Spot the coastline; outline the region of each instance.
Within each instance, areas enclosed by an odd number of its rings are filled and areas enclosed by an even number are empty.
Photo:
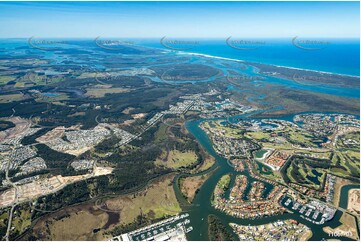
[[[149,46],[143,43],[138,43],[140,44],[133,44],[131,45],[143,48],[155,49],[161,51],[165,53],[175,52],[176,54],[198,56],[208,58],[231,61],[246,64],[252,65],[253,64],[260,64],[265,65],[282,68],[286,68],[292,70],[296,70],[309,72],[313,72],[321,74],[336,75],[336,76],[347,77],[360,78],[360,75],[354,75],[325,71],[303,68],[289,66],[279,65],[261,62],[250,61],[232,58],[218,56],[200,53],[194,52],[188,52],[181,50],[173,50],[165,48],[159,47]],[[27,42],[27,38],[11,38],[1,39],[0,37],[0,40],[4,41],[15,40],[26,40]],[[86,37],[84,40],[88,40]]]
[[[185,55],[199,56],[207,58],[211,58],[215,59],[232,61],[251,65],[252,63],[259,64],[267,65],[276,67],[280,67],[289,69],[296,70],[311,72],[316,72],[316,73],[333,75],[349,77],[360,78],[360,76],[340,73],[330,72],[318,70],[309,69],[305,68],[301,68],[288,66],[272,64],[267,63],[250,61],[232,58],[218,56],[200,53],[194,52],[189,52],[178,50],[171,50],[164,48],[152,47],[144,45],[141,46],[143,47],[152,48],[165,51],[166,52],[176,52],[176,54]]]
[[[201,53],[191,52],[177,51],[177,54],[191,55],[204,57],[209,58],[238,62],[251,65],[254,64],[259,64],[272,66],[277,67],[285,68],[293,70],[298,70],[302,71],[313,72],[321,74],[337,75],[338,76],[351,77],[358,78],[361,76],[345,74],[331,72],[302,68],[286,66],[273,64],[258,62],[243,60],[236,59],[210,55]],[[161,48],[156,48],[159,49],[163,49]]]

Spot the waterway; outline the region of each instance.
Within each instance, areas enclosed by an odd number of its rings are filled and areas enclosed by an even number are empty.
[[[217,154],[212,145],[211,141],[204,131],[199,126],[201,122],[206,121],[206,119],[200,120],[193,120],[186,123],[186,127],[190,133],[194,135],[203,148],[211,155],[215,158],[216,162],[212,169],[214,170],[209,178],[203,185],[193,201],[192,205],[187,204],[179,189],[177,182],[174,183],[174,187],[176,192],[177,197],[180,202],[182,209],[190,214],[190,225],[193,229],[187,236],[188,240],[193,240],[197,241],[202,240],[208,240],[208,226],[207,219],[209,214],[213,214],[220,218],[224,225],[226,225],[229,231],[233,233],[228,223],[235,223],[243,225],[256,225],[265,224],[279,220],[294,219],[307,226],[312,230],[313,234],[310,240],[317,240],[334,239],[336,238],[330,236],[321,229],[329,225],[332,229],[342,224],[338,221],[343,213],[341,211],[337,211],[333,219],[322,225],[316,225],[302,218],[297,214],[285,213],[285,214],[251,220],[233,217],[215,209],[211,204],[211,200],[214,189],[217,183],[222,176],[226,174],[232,174],[231,187],[235,177],[238,174],[246,175],[250,183],[256,179],[250,176],[247,170],[243,172],[236,172],[225,158]],[[266,191],[270,191],[273,185],[266,183]],[[339,237],[336,239],[346,240],[352,240],[345,237]],[[246,118],[246,116],[240,117],[238,118]]]
[[[348,201],[348,194],[349,190],[354,189],[359,189],[360,187],[361,186],[357,185],[349,184],[351,185],[346,185],[342,186],[341,190],[340,195],[339,207],[346,209],[347,209]]]

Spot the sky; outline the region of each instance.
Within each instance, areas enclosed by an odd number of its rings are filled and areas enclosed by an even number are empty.
[[[224,38],[229,36],[249,38],[287,38],[296,36],[307,37],[344,38],[359,38],[360,32],[360,9],[359,2],[0,2],[0,38],[28,38],[32,36],[38,37],[91,38],[98,37],[157,38],[165,36],[180,38]]]

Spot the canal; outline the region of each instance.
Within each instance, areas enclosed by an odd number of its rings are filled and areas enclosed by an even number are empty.
[[[204,240],[208,240],[208,226],[207,219],[209,214],[213,214],[220,218],[224,225],[231,231],[232,231],[228,223],[236,223],[242,225],[256,225],[265,224],[279,220],[294,219],[307,226],[312,230],[313,234],[310,240],[318,240],[335,239],[323,231],[323,227],[329,226],[332,228],[338,227],[342,223],[338,222],[343,212],[337,211],[334,218],[322,225],[316,225],[302,218],[297,214],[285,213],[285,214],[251,220],[249,219],[243,219],[230,216],[222,212],[217,210],[211,206],[211,200],[214,189],[217,183],[222,176],[228,173],[232,175],[231,184],[234,180],[234,177],[238,174],[246,175],[250,181],[256,180],[248,174],[247,170],[243,172],[236,172],[225,158],[217,154],[213,148],[212,143],[204,131],[199,126],[201,122],[207,120],[194,120],[186,123],[186,128],[197,140],[206,151],[215,158],[216,162],[214,166],[212,167],[213,171],[210,177],[203,185],[190,206],[185,200],[181,193],[177,182],[174,183],[175,192],[183,210],[189,213],[190,224],[193,228],[193,230],[187,234],[187,239],[197,241]],[[266,184],[266,190],[270,190],[272,188],[272,184]],[[345,237],[337,237],[337,239],[346,240],[352,240]],[[176,182],[181,174],[175,179]]]

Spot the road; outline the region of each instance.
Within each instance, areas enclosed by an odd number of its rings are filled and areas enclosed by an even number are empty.
[[[5,235],[4,238],[7,241],[9,241],[9,238],[12,221],[13,215],[14,210],[18,203],[18,189],[16,184],[11,181],[8,175],[10,166],[10,157],[7,162],[7,167],[5,175],[7,177],[5,177],[7,184],[11,185],[15,190],[15,199],[10,211],[9,216],[7,230]],[[13,153],[15,149],[15,148],[14,144],[12,147],[12,152],[10,153]]]

